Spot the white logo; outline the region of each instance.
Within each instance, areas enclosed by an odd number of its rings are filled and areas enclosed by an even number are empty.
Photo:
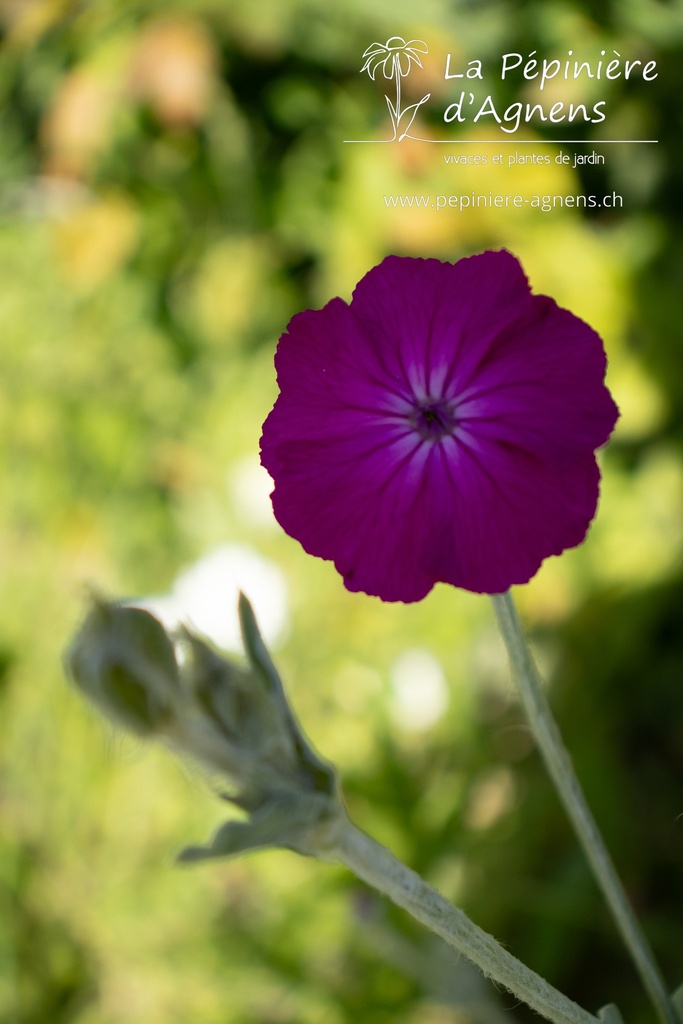
[[[428,45],[423,41],[416,38],[407,42],[401,37],[395,36],[382,43],[376,42],[371,44],[362,55],[365,60],[360,73],[367,71],[374,82],[378,71],[382,68],[383,76],[388,82],[393,80],[395,84],[395,101],[385,94],[393,130],[393,136],[389,141],[402,141],[406,138],[416,138],[409,133],[419,107],[429,99],[431,94],[427,93],[421,100],[402,108],[401,79],[408,75],[413,63],[423,67],[419,54],[428,54]]]

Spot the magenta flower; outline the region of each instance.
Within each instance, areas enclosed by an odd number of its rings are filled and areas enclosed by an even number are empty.
[[[596,511],[599,477],[594,451],[607,441],[619,413],[603,383],[606,361],[601,339],[589,326],[546,296],[532,295],[520,263],[507,251],[488,252],[453,263],[389,256],[358,283],[350,305],[336,297],[321,310],[295,315],[278,345],[276,361],[280,394],[262,429],[262,462],[274,480],[273,507],[278,522],[311,554],[334,561],[348,589],[403,603],[422,599],[438,581],[478,592],[497,593],[532,578],[543,560],[581,542]]]

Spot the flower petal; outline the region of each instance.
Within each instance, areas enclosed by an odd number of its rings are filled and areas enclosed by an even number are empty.
[[[374,42],[368,46],[361,56],[365,57],[372,56],[380,52],[387,53],[387,49],[386,45],[379,42]]]
[[[423,68],[423,65],[418,55],[414,52],[410,50],[406,50],[404,55],[408,58],[408,70],[411,62],[415,63],[421,68]]]
[[[370,338],[379,358],[385,360],[394,373],[399,367],[416,392],[433,395],[450,380],[464,386],[501,331],[523,315],[531,303],[531,293],[520,265],[511,254],[501,251],[466,258],[453,265],[433,259],[387,258],[363,278],[354,291],[352,309]]]
[[[546,297],[534,296],[526,316],[501,333],[459,396],[457,411],[458,420],[480,439],[488,438],[503,444],[513,444],[559,466],[570,465],[587,450],[592,452],[607,441],[616,420],[617,410],[603,382],[606,360],[599,336],[585,323]]]
[[[386,51],[381,51],[369,56],[362,67],[360,73],[366,70],[374,82],[377,71],[380,67],[386,67],[387,62],[391,63],[391,55],[386,53]]]
[[[584,538],[597,504],[599,473],[593,455],[584,455],[568,472],[540,461],[523,450],[494,444],[469,446],[460,439],[451,439],[442,449],[449,454],[434,469],[432,485],[442,498],[434,517],[431,545],[423,561],[435,579],[477,592],[493,593],[506,591],[511,585],[525,583],[537,572],[544,558],[579,544]]]

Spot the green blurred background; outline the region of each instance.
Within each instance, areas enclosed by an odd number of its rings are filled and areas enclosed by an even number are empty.
[[[462,1024],[532,1018],[510,998],[484,985],[454,955],[343,872],[281,851],[194,870],[173,868],[174,851],[208,837],[225,812],[201,779],[163,753],[114,734],[64,683],[60,652],[82,613],[88,580],[112,594],[165,594],[166,611],[188,606],[208,632],[232,646],[234,589],[241,583],[257,604],[302,722],[323,754],[338,762],[352,816],[535,968],[591,1010],[616,1000],[629,1023],[649,1020],[649,1010],[540,766],[516,705],[487,599],[438,587],[420,606],[393,606],[346,592],[331,565],[310,559],[273,522],[257,454],[260,426],[275,397],[273,349],[291,314],[342,294],[388,252],[451,258],[506,245],[521,258],[535,290],[551,294],[602,332],[610,355],[609,381],[623,415],[605,454],[600,513],[584,547],[551,560],[518,596],[580,774],[672,987],[683,982],[682,869],[683,655],[683,377],[681,373],[683,4],[660,0],[515,2],[307,0],[103,0],[2,0],[0,72],[0,1020],[4,1024],[361,1024]],[[444,137],[438,114],[453,96],[442,74],[444,55],[495,62],[503,52],[617,51],[659,63],[655,82],[612,82],[607,123],[586,128],[597,138],[659,138],[659,146],[604,145],[605,166],[453,170],[437,145],[352,146],[343,139],[388,136],[383,85],[359,73],[364,48],[395,34],[429,41],[430,58],[410,82],[435,98],[421,130]],[[382,195],[473,191],[622,193],[623,211],[388,211]],[[498,83],[496,95],[511,103],[517,86]]]

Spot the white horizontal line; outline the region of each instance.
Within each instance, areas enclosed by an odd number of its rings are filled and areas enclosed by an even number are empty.
[[[434,139],[429,140],[417,139],[410,140],[432,144],[447,144],[453,146],[465,144],[517,144],[547,145],[568,144],[600,145],[611,144],[658,144],[659,140],[638,139],[620,140],[603,140],[567,139],[547,140],[527,140],[505,139],[488,140],[480,139],[460,139],[456,140]],[[346,143],[361,144],[384,144],[393,142],[397,140],[369,140],[342,140]]]

